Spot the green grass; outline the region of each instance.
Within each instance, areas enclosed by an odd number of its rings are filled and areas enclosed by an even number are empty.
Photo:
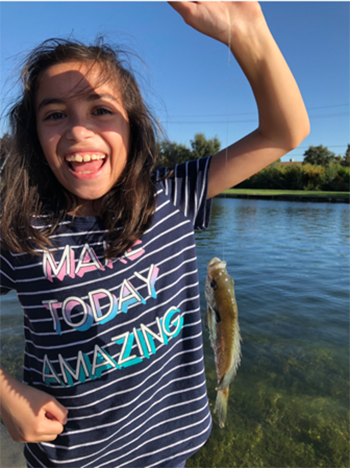
[[[296,196],[308,196],[321,197],[350,198],[350,192],[341,192],[319,191],[314,191],[292,190],[282,190],[260,189],[230,189],[226,191],[223,194],[254,195],[269,196],[273,195]]]

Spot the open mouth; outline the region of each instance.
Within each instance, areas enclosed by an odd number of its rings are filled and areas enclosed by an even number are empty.
[[[69,167],[72,171],[78,174],[90,174],[95,173],[100,170],[105,163],[106,159],[106,155],[103,153],[95,152],[82,152],[70,154],[65,157],[65,160]]]

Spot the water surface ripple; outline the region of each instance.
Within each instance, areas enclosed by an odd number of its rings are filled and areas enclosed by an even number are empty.
[[[256,466],[281,467],[348,467],[349,458],[348,439],[349,405],[349,207],[345,204],[308,203],[218,198],[214,200],[211,228],[196,235],[202,297],[201,308],[205,312],[204,287],[207,264],[214,255],[226,260],[229,273],[234,278],[243,340],[241,366],[231,388],[228,426],[221,431],[215,424],[210,440],[202,450],[188,462],[187,466],[210,467]],[[206,365],[208,388],[211,404],[215,401],[215,374],[212,352],[205,334]]]

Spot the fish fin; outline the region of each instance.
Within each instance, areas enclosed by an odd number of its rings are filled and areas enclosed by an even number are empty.
[[[215,308],[213,308],[214,313],[216,322],[217,323],[221,322],[221,317],[219,311]]]
[[[217,394],[214,411],[218,418],[219,426],[220,428],[224,428],[226,420],[227,414],[228,397],[229,391],[229,387],[227,387],[223,390],[221,390],[217,392]]]
[[[217,388],[216,389],[217,391],[221,391],[228,387],[234,379],[235,376],[237,372],[238,363],[236,367],[232,366],[231,367],[227,373],[222,377]]]
[[[204,312],[203,322],[205,330],[208,331],[209,329],[208,316],[209,314],[208,305],[205,314]]]
[[[211,305],[207,304],[207,321],[210,339],[212,349],[213,347],[213,343],[215,342],[216,338],[216,326],[215,313]]]

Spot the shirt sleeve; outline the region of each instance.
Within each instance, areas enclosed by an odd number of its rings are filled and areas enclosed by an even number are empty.
[[[11,290],[16,289],[15,270],[14,266],[12,264],[11,259],[12,257],[9,251],[4,250],[0,247],[0,294],[2,295],[6,294]]]
[[[190,219],[195,230],[200,230],[205,229],[209,226],[211,210],[211,199],[207,200],[208,182],[208,177],[211,157],[188,161],[188,162],[177,165],[171,170],[167,168],[157,171],[157,177],[162,179],[160,183],[162,184],[166,195],[170,198],[172,202],[186,217]]]

